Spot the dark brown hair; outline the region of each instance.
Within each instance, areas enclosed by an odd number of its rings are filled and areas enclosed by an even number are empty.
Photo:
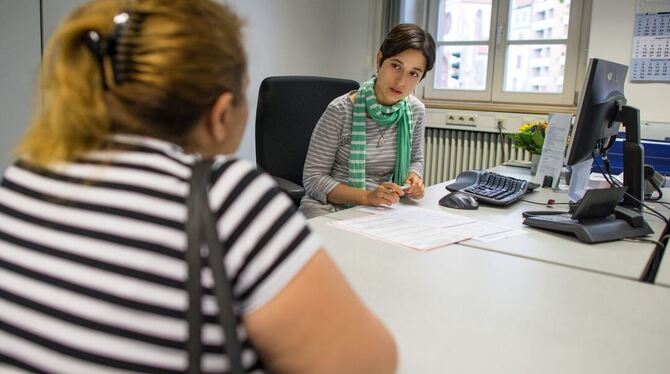
[[[423,73],[422,80],[428,71],[432,70],[435,60],[435,53],[436,47],[433,37],[428,33],[415,24],[398,24],[389,32],[379,49],[382,53],[382,57],[380,61],[380,66],[385,60],[402,52],[408,49],[415,49],[422,52],[426,60],[426,67]]]

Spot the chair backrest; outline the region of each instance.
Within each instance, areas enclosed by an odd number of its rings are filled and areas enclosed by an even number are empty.
[[[305,159],[313,129],[330,102],[335,98],[359,87],[358,83],[352,80],[305,76],[282,76],[266,78],[260,85],[257,109],[255,134],[256,148],[256,161],[260,167],[271,175],[285,179],[302,186],[302,176]]]

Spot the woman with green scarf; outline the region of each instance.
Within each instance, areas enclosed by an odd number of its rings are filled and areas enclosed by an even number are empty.
[[[312,136],[304,167],[303,182],[306,194],[301,203],[300,210],[308,219],[356,205],[378,206],[396,204],[402,196],[421,199],[424,193],[423,174],[423,138],[425,119],[425,108],[422,102],[411,94],[420,82],[433,67],[435,58],[435,44],[431,35],[414,24],[401,24],[394,27],[387,36],[376,55],[377,74],[371,79],[361,84],[360,88],[337,98],[331,102],[317,124]]]

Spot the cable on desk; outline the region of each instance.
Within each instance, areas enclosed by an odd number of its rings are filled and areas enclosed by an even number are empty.
[[[650,211],[651,212],[641,212],[642,214],[646,214],[648,213],[653,215],[659,218],[664,222],[667,224],[670,224],[669,220],[667,218],[657,211],[653,209],[647,205],[631,195],[627,193],[624,193],[627,195],[637,202]]]
[[[667,224],[670,223],[668,219],[660,213],[653,209],[642,201],[638,200],[638,199],[627,192],[623,193],[642,205],[644,207],[650,210],[653,214],[655,216],[659,218]],[[621,187],[624,185],[618,182],[611,174],[609,161],[606,156],[604,156],[605,168],[606,171],[612,181],[615,182],[615,185]],[[655,200],[651,200],[647,202],[656,202]],[[600,168],[596,160],[596,165]],[[643,211],[642,214],[646,214]],[[594,160],[595,162],[595,157]],[[602,168],[601,171],[602,173]]]
[[[502,124],[499,120],[497,127],[500,135],[500,145],[502,149],[503,156],[503,160],[508,160],[506,154],[506,141],[505,136],[502,130]]]
[[[667,209],[670,209],[670,203],[657,201],[652,201],[655,203],[661,204],[663,206]]]
[[[644,207],[648,209],[650,211],[644,211],[639,213],[644,214],[650,214],[660,219],[667,224],[669,224],[669,222],[668,218],[667,218],[657,211],[653,209],[643,202],[642,202],[633,196],[625,192],[625,195],[627,195],[634,200],[639,203]],[[636,210],[638,209],[633,209]]]
[[[657,241],[646,239],[636,239],[640,241],[648,241],[656,244],[652,255],[641,276],[640,281],[653,284],[654,282],[664,256],[665,250],[669,236],[668,232],[670,229],[670,221],[664,216],[630,194],[626,192],[625,194],[646,208],[656,216],[664,221],[666,224],[659,240]],[[622,186],[622,184],[616,182],[609,171],[609,161],[605,157],[605,166],[608,170],[607,174],[601,168],[594,155],[593,156],[594,162],[602,174],[605,180],[609,182],[611,186]],[[667,207],[666,203],[658,202]],[[609,174],[609,180],[607,175]]]
[[[620,239],[623,241],[634,242],[643,242],[655,244],[658,246],[663,246],[662,242],[651,239],[639,238],[624,238]]]
[[[666,225],[670,224],[670,221],[664,216],[660,213],[653,209],[643,202],[638,199],[627,192],[624,192],[627,196],[631,198],[653,213],[649,213],[659,218],[666,223]],[[592,155],[595,164],[605,179],[610,185],[612,187],[621,187],[622,185],[615,181],[611,174],[608,176],[611,178],[611,182],[608,178],[605,172],[601,167],[597,161],[594,154]],[[640,212],[644,214],[648,212]],[[605,159],[607,164],[608,160]]]
[[[651,212],[643,212],[643,214],[650,214],[660,219],[666,223],[666,224],[668,223],[668,219],[664,217],[664,216],[657,212],[649,208],[648,208]],[[651,213],[652,211],[654,213]]]
[[[668,238],[669,237],[668,232],[670,228],[670,221],[661,214],[625,191],[625,194],[649,210],[654,215],[663,220],[666,224],[659,240],[657,241],[646,239],[636,239],[639,241],[648,241],[656,244],[649,261],[643,271],[640,281],[648,283],[654,284],[661,263],[663,259]],[[594,162],[607,182],[612,186],[623,186],[623,183],[618,183],[612,175],[609,169],[609,161],[606,157],[604,158],[605,166],[607,170],[607,175],[601,168],[594,155],[593,156]],[[661,203],[664,207],[666,203]],[[644,214],[648,212],[640,212]]]
[[[611,187],[620,187],[623,185],[614,179],[609,171],[609,166],[605,166],[608,171],[607,173],[603,170],[594,154],[592,154],[593,161],[596,166],[605,179],[605,181],[609,183]],[[609,165],[609,160],[608,160],[605,155],[603,158],[606,164],[607,165]],[[608,177],[609,174],[609,179]]]
[[[603,157],[604,164],[605,168],[605,171],[612,181],[613,182],[614,182],[619,186],[623,186],[623,183],[619,183],[612,175],[611,172],[611,166],[609,158],[608,158],[606,153]]]
[[[654,284],[661,263],[663,259],[668,240],[670,236],[668,233],[670,229],[670,223],[666,223],[666,224],[660,238],[656,244],[653,251],[649,261],[645,267],[645,268],[640,279],[642,282]]]
[[[520,199],[520,201],[529,203],[534,204],[546,206],[547,205],[567,205],[570,203],[557,203],[555,202],[551,204],[549,204],[546,202],[538,202],[522,199]]]

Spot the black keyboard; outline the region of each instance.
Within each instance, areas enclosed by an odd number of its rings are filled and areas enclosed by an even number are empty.
[[[528,188],[528,181],[511,177],[488,171],[473,170],[469,171],[465,171],[458,175],[454,182],[446,186],[447,190],[452,191],[459,191],[467,193],[475,197],[478,201],[494,205],[503,206],[511,204],[519,200],[526,192]]]

